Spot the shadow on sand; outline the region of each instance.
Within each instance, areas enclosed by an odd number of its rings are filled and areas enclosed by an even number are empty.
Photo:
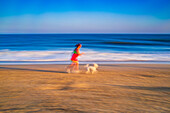
[[[21,68],[17,68],[5,67],[0,67],[0,69],[9,69],[16,70],[20,70],[33,71],[46,72],[60,73],[68,73],[63,71],[58,71],[46,70],[32,69]]]

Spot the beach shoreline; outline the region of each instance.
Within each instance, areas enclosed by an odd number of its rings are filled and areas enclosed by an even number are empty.
[[[85,74],[86,69],[82,63],[80,66],[81,73],[77,74],[73,73],[70,74],[66,73],[65,67],[68,65],[58,64],[32,64],[28,65],[0,65],[0,111],[5,113],[12,112],[14,113],[23,112],[52,113],[59,112],[67,113],[72,112],[76,113],[79,112],[101,112],[105,113],[118,112],[149,112],[147,113],[156,112],[169,112],[170,98],[169,96],[170,92],[170,64],[100,64],[98,70],[99,72],[95,74]]]
[[[70,61],[0,61],[0,65],[69,65],[70,63]],[[143,61],[137,60],[139,61],[82,61],[78,63],[82,65],[87,64],[91,64],[96,63],[101,65],[108,64],[170,64],[170,61]]]

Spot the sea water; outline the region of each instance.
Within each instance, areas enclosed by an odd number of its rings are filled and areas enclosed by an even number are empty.
[[[91,62],[106,63],[145,63],[150,62],[155,63],[170,63],[170,34],[0,34],[0,64],[65,64],[69,63],[73,51],[77,43],[81,43],[83,45],[79,52],[84,52],[85,54],[79,57],[80,64],[81,63]]]

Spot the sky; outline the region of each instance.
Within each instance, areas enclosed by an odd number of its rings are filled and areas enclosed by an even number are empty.
[[[170,34],[170,0],[0,0],[0,34],[17,33],[166,33]]]

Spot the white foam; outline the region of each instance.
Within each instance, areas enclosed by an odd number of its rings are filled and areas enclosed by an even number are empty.
[[[150,54],[132,53],[128,53],[124,52],[120,53],[100,52],[91,50],[87,50],[84,55],[80,56],[79,59],[81,61],[170,61],[170,53],[158,54]],[[5,50],[1,50],[0,53],[0,61],[69,61],[71,57],[72,53],[72,51],[64,50],[66,51],[17,51]]]

